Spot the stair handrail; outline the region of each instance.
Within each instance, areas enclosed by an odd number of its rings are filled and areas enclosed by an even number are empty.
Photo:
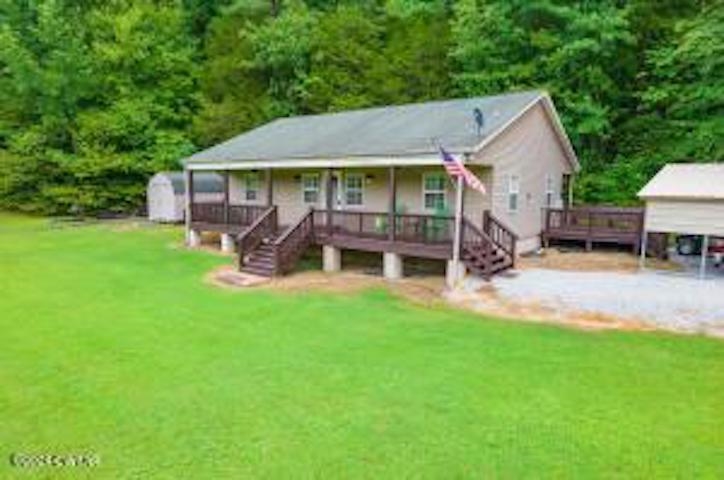
[[[274,274],[282,274],[291,270],[299,257],[309,245],[312,239],[314,228],[313,218],[314,214],[314,209],[310,208],[296,223],[287,228],[288,229],[273,242],[274,256]]]
[[[486,210],[483,217],[483,230],[491,239],[495,245],[509,255],[514,266],[516,258],[516,245],[519,237],[506,225]]]
[[[462,227],[463,227],[461,247],[465,249],[471,248],[471,242],[465,240],[467,231],[471,231],[474,236],[478,238],[484,250],[484,254],[482,257],[484,260],[484,277],[487,281],[492,277],[493,255],[493,246],[500,248],[495,241],[483,230],[479,228],[466,218],[463,218]]]
[[[241,268],[244,264],[244,257],[259,246],[266,235],[272,234],[278,227],[277,206],[270,206],[250,225],[243,232],[238,235],[237,240],[239,259],[239,267]]]

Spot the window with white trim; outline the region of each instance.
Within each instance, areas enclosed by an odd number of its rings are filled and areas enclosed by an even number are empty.
[[[318,174],[303,174],[302,177],[302,184],[303,202],[309,204],[316,204],[319,198],[320,184],[320,178]]]
[[[554,206],[555,196],[555,192],[554,179],[552,174],[547,174],[545,178],[545,203],[546,207],[550,208]]]
[[[344,178],[345,205],[350,206],[363,206],[364,189],[364,175],[359,173],[347,173]]]
[[[444,210],[447,206],[447,178],[445,174],[441,173],[425,173],[423,176],[423,206],[425,210],[432,211],[437,211]]]
[[[244,197],[246,201],[255,201],[259,199],[260,181],[258,173],[247,173],[244,177]]]
[[[519,175],[510,175],[508,180],[508,209],[510,212],[514,212],[518,211],[519,205],[520,183],[520,179]]]

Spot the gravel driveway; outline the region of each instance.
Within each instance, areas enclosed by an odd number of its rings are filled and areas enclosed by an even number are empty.
[[[603,314],[625,319],[635,320],[658,327],[683,331],[724,335],[724,278],[701,280],[688,276],[679,276],[669,273],[644,272],[638,273],[562,271],[539,269],[527,269],[494,278],[493,284],[498,295],[509,301],[525,303],[536,302],[561,312],[582,312]],[[475,291],[485,284],[481,279],[468,277],[464,289],[469,292]]]

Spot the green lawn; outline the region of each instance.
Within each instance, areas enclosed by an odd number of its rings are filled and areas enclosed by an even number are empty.
[[[174,248],[182,236],[177,228],[144,228],[119,232],[107,226],[51,228],[46,220],[1,215],[0,220],[0,448],[0,478],[24,473],[5,460],[13,453],[98,453],[102,463],[91,470],[45,467],[38,473],[64,476],[186,478],[262,477],[267,478],[588,478],[635,477],[724,478],[724,342],[706,338],[642,333],[593,333],[484,318],[454,310],[416,307],[379,290],[351,296],[224,292],[201,282],[203,274],[226,258]]]

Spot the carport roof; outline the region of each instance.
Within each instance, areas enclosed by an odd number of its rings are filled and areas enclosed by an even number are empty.
[[[663,167],[646,185],[637,195],[642,199],[661,198],[700,200],[724,200],[724,163],[695,163],[693,164],[669,164]]]

